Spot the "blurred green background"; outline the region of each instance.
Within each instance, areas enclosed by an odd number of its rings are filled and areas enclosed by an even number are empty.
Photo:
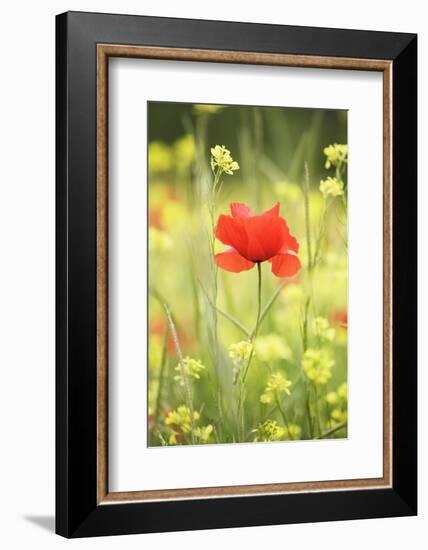
[[[314,183],[326,173],[324,166],[325,159],[322,154],[323,147],[330,143],[347,143],[347,110],[305,109],[277,107],[261,107],[230,105],[210,117],[206,135],[207,144],[226,144],[236,157],[243,157],[237,153],[258,146],[274,164],[264,163],[265,172],[279,170],[291,179],[301,178],[303,162],[305,159],[311,167]],[[201,113],[194,110],[194,104],[166,102],[149,102],[149,115],[148,128],[150,141],[160,141],[170,146],[191,128],[195,128]],[[241,165],[244,172],[251,171],[251,166]]]

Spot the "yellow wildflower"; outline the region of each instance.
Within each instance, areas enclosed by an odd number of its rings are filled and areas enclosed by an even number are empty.
[[[173,163],[173,156],[171,148],[163,142],[155,141],[149,144],[148,151],[148,162],[149,172],[165,172],[169,171],[172,167]]]
[[[348,144],[339,144],[335,143],[328,146],[324,148],[324,154],[326,157],[325,168],[328,169],[332,166],[337,166],[343,162],[347,162],[348,150]]]
[[[223,145],[217,145],[211,148],[211,167],[214,172],[216,168],[227,174],[232,175],[234,174],[232,173],[240,168],[238,162],[234,161],[229,150]]]
[[[289,423],[287,426],[287,439],[298,440],[300,439],[301,435],[301,428],[298,424]]]
[[[208,443],[210,439],[210,437],[213,431],[213,426],[210,424],[206,426],[196,427],[194,431],[194,434],[197,439],[201,443]]]
[[[285,429],[279,425],[275,420],[267,420],[264,422],[258,424],[256,428],[251,431],[255,434],[254,439],[255,442],[261,442],[278,441],[284,438],[285,434]]]
[[[183,365],[180,364],[175,367],[175,371],[179,373],[178,375],[174,376],[174,380],[179,382],[181,387],[185,385],[185,377],[191,377],[195,379],[200,379],[200,372],[206,368],[201,361],[192,358],[188,356],[183,359]]]
[[[185,405],[180,405],[177,409],[169,412],[164,422],[166,426],[178,427],[185,434],[190,432],[192,427],[191,414],[189,408]],[[200,416],[199,411],[194,411],[193,416],[193,420],[195,421],[199,420]]]
[[[283,338],[275,334],[270,334],[268,335],[258,337],[255,343],[255,349],[257,356],[260,360],[260,361],[270,363],[278,360],[291,359],[292,353],[289,347]]]
[[[335,364],[335,362],[330,356],[326,349],[318,349],[308,348],[304,354],[302,360],[302,367],[308,378],[316,384],[326,384],[331,377],[332,373],[332,368]]]
[[[315,332],[320,339],[324,341],[333,341],[335,337],[335,328],[330,327],[329,323],[327,319],[323,317],[317,317],[314,322],[314,326]]]
[[[330,405],[334,405],[335,404],[339,401],[339,397],[337,393],[333,391],[329,392],[328,392],[325,397],[326,402]]]
[[[232,360],[234,366],[233,369],[233,382],[235,385],[240,370],[243,366],[247,364],[253,351],[253,344],[249,341],[240,341],[240,342],[229,345],[228,355]]]
[[[320,180],[320,190],[325,199],[329,196],[336,197],[344,195],[344,189],[343,182],[338,180],[336,177],[328,177],[324,180]]]
[[[279,373],[274,373],[269,376],[267,384],[265,389],[263,393],[260,398],[260,401],[265,404],[268,404],[276,400],[283,393],[290,395],[289,387],[292,383],[286,376],[285,374]]]
[[[331,417],[334,421],[338,423],[345,422],[347,421],[347,414],[346,410],[343,410],[339,408],[335,408],[331,413]]]
[[[339,387],[337,391],[338,394],[342,399],[347,400],[348,390],[347,384],[348,383],[344,382]]]
[[[175,162],[176,166],[179,171],[183,171],[189,168],[192,163],[194,159],[195,153],[195,142],[193,137],[191,134],[187,134],[176,140],[174,144],[174,150]]]
[[[253,344],[249,341],[241,341],[237,343],[230,344],[228,354],[232,361],[241,365],[249,360],[253,349]]]

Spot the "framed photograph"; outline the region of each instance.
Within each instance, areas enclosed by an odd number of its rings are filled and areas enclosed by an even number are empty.
[[[416,143],[417,37],[409,34],[70,12],[57,16],[57,150],[57,236],[56,508],[57,534],[74,537],[415,515],[417,510],[416,323]]]

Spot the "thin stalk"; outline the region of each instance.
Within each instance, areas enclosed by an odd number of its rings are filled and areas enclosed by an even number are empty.
[[[192,444],[195,444],[194,431],[195,431],[194,416],[194,411],[192,395],[190,384],[188,378],[184,364],[184,360],[175,325],[168,305],[165,302],[163,305],[165,310],[169,326],[179,361],[181,373],[184,383],[185,392],[187,404],[190,412],[191,430],[191,440]]]
[[[313,264],[312,249],[310,222],[309,196],[310,184],[309,173],[309,169],[306,161],[304,164],[304,178],[303,183],[304,201],[305,221],[307,248],[308,260],[307,258],[308,271],[311,272]]]
[[[233,316],[221,308],[215,305],[214,304],[200,282],[199,281],[200,286],[210,305],[214,309],[225,318],[232,322],[249,340],[251,337],[251,332],[243,326],[241,322]]]
[[[322,439],[326,438],[343,428],[347,426],[347,420],[336,425],[332,428],[322,433],[319,438]]]
[[[321,418],[319,404],[319,399],[318,394],[315,383],[313,386],[314,387],[315,403],[316,417],[319,437],[321,437]]]
[[[169,327],[167,326],[164,333],[160,365],[159,381],[159,385],[157,395],[154,416],[154,426],[158,426],[160,412],[162,393],[163,385],[165,370],[167,362],[167,349],[168,343]]]
[[[257,336],[260,324],[261,312],[261,294],[262,278],[261,263],[259,262],[257,263],[258,277],[258,302],[257,317],[255,327],[251,334],[251,343],[253,344],[255,340]],[[242,382],[244,385],[246,378],[247,374],[251,364],[254,353],[254,345],[253,345],[251,351],[247,364],[246,368],[243,375]]]
[[[289,439],[293,439],[291,435],[291,433],[288,420],[282,407],[278,396],[277,392],[275,392],[275,396],[276,404],[284,423],[285,427],[286,427]]]
[[[287,281],[285,280],[280,283],[280,284],[273,293],[271,297],[269,299],[260,315],[259,321],[258,323],[259,327],[260,325],[273,305],[279,295],[281,291],[284,287]],[[254,337],[254,330],[253,330],[250,335],[250,339]]]
[[[244,405],[245,399],[245,382],[254,354],[254,342],[257,336],[260,323],[261,311],[261,298],[262,278],[261,263],[257,262],[258,282],[257,287],[258,301],[257,316],[254,330],[252,332],[250,340],[252,345],[250,354],[240,382],[240,389],[238,403],[238,420],[241,419],[242,435],[244,439],[245,431]]]
[[[218,337],[218,330],[217,307],[216,307],[218,291],[218,268],[214,261],[215,251],[215,224],[216,196],[218,192],[218,187],[221,183],[222,170],[217,169],[214,174],[214,179],[208,201],[208,206],[211,225],[211,230],[209,238],[210,243],[210,254],[213,270],[213,295],[211,300],[207,295],[209,302],[213,305],[212,320],[212,334],[214,354],[214,368],[216,376],[216,396],[217,408],[222,428],[224,428],[224,416],[222,402],[222,391],[220,378],[219,365],[220,353]]]

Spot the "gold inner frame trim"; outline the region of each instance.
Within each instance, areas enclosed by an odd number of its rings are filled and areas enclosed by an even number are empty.
[[[98,44],[97,53],[97,337],[97,505],[106,505],[111,503],[231,497],[287,493],[386,488],[392,485],[392,252],[392,61],[296,55],[175,48]],[[108,61],[109,57],[124,57],[171,60],[283,66],[292,67],[377,71],[383,73],[383,242],[384,249],[383,270],[383,476],[379,478],[287,483],[261,484],[234,486],[119,492],[109,492],[108,483]]]

